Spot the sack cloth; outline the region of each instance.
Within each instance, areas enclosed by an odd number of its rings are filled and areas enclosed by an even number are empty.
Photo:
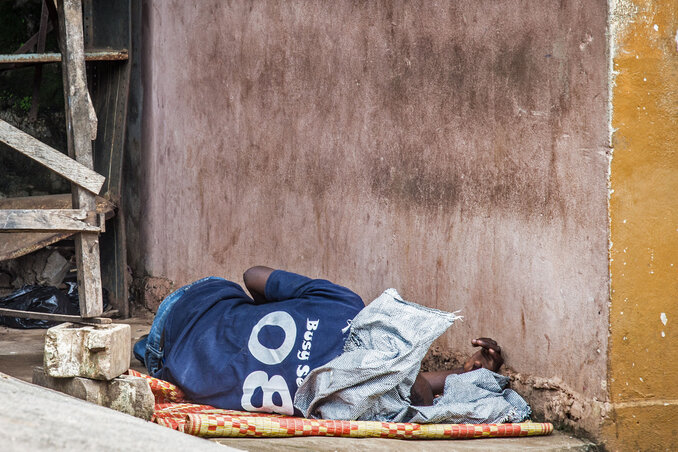
[[[520,422],[530,415],[530,407],[517,393],[505,388],[508,378],[483,369],[460,375],[450,375],[446,380],[444,393],[432,406],[418,407],[410,405],[410,391],[420,369],[421,362],[432,342],[450,327],[460,316],[408,302],[402,299],[395,289],[388,289],[358,314],[354,319],[342,354],[325,365],[315,369],[308,375],[296,393],[294,404],[307,418],[349,420],[375,420],[385,422],[404,422],[437,423],[443,422],[470,423]]]

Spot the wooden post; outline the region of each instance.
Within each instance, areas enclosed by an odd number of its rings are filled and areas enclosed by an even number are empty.
[[[93,170],[92,141],[95,137],[96,122],[92,123],[91,113],[92,108],[87,87],[84,50],[82,6],[81,0],[58,0],[59,29],[65,101],[68,150],[70,157]],[[87,318],[101,315],[103,311],[98,232],[81,232],[76,235],[76,258],[78,271],[79,296],[81,316]],[[73,208],[90,212],[95,210],[95,195],[74,185],[73,190]]]
[[[39,106],[40,89],[42,78],[42,64],[35,67],[33,90],[31,104],[31,108],[29,114],[29,121],[33,122],[37,119]],[[44,53],[48,23],[49,11],[46,2],[49,0],[43,0],[40,24],[38,33],[37,50],[36,48],[37,53]]]

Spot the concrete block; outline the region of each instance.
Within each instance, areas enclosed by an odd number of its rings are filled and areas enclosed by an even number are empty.
[[[126,324],[116,324],[88,326],[65,323],[48,329],[45,337],[44,360],[44,369],[49,376],[59,378],[82,377],[100,380],[111,380],[128,370],[130,364],[131,348],[131,333],[130,326]]]
[[[74,397],[147,420],[151,419],[154,409],[154,397],[146,378],[122,375],[109,381],[94,380],[80,377],[66,378],[55,378],[48,375],[42,367],[34,367],[32,383],[67,394]]]

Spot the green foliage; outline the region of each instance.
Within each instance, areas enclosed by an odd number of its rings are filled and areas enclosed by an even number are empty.
[[[14,1],[0,0],[0,54],[10,54],[16,51],[31,36],[38,31],[42,4],[42,0],[28,0]],[[10,110],[21,117],[27,114],[30,109],[32,99],[34,74],[36,66],[26,66],[0,72],[0,110]],[[63,111],[63,89],[61,69],[60,64],[47,64],[42,66],[42,81],[40,85],[40,113]],[[58,51],[56,40],[56,33],[54,30],[47,34],[46,47],[45,52]]]
[[[18,108],[24,112],[25,113],[26,113],[30,110],[31,106],[31,101],[32,97],[30,96],[25,96],[18,101]]]
[[[18,114],[26,114],[30,110],[32,101],[32,96],[26,96],[20,97],[11,92],[7,91],[2,91],[0,94],[0,109],[6,109],[11,110]]]

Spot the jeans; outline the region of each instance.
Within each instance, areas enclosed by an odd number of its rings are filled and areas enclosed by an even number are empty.
[[[183,296],[188,289],[194,285],[205,281],[224,278],[210,276],[196,281],[184,286],[167,296],[162,302],[159,307],[155,317],[149,334],[143,337],[134,344],[134,356],[145,365],[148,371],[150,376],[157,376],[163,365],[163,358],[164,352],[162,346],[162,339],[166,320],[173,307]]]

